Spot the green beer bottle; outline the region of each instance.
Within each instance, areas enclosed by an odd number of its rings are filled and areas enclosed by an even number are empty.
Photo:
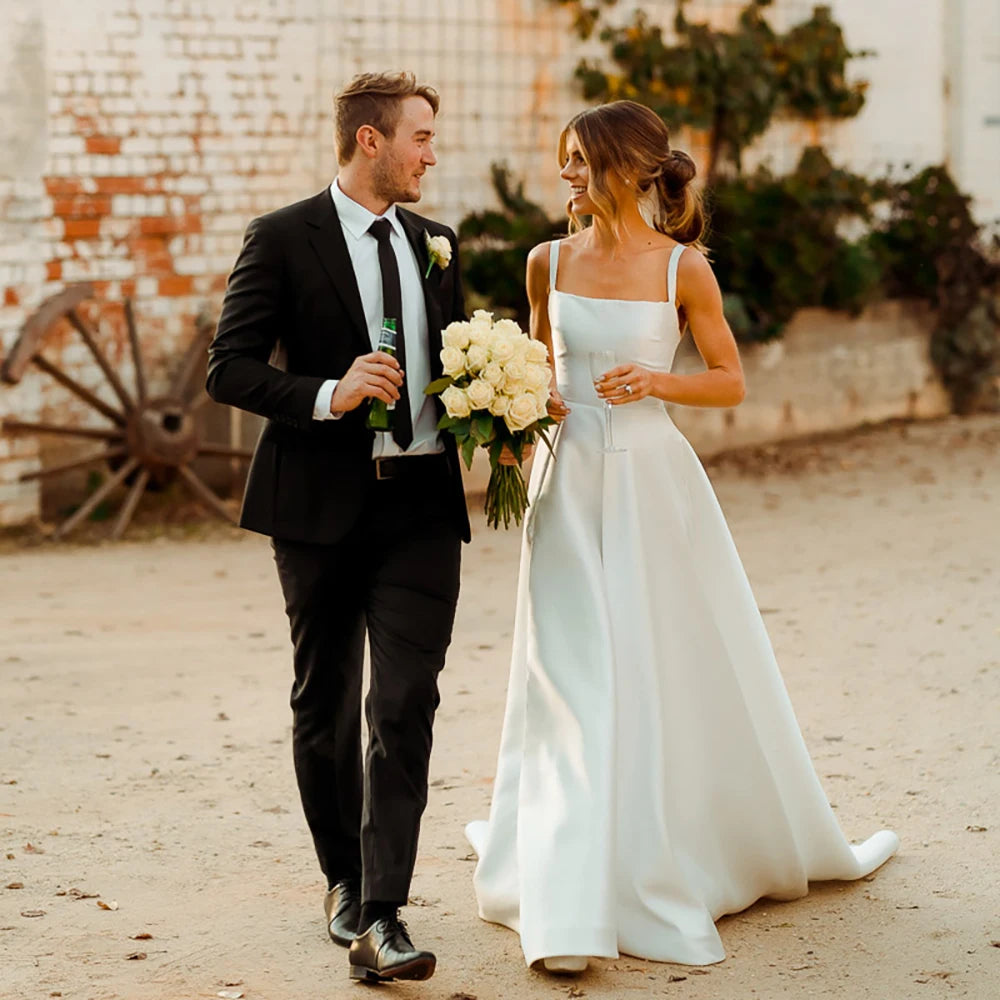
[[[382,399],[372,399],[366,422],[367,428],[380,432],[391,432],[393,426],[395,403],[386,404]],[[377,350],[392,356],[396,355],[397,324],[394,318],[385,317],[382,321],[377,346]]]

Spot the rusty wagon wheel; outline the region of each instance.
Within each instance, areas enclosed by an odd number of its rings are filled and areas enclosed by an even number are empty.
[[[17,384],[32,365],[74,394],[109,423],[105,426],[78,426],[4,419],[1,429],[14,434],[45,434],[71,439],[90,439],[102,442],[104,449],[91,456],[20,475],[21,481],[49,478],[74,470],[107,465],[113,474],[54,532],[57,539],[68,534],[95,510],[119,485],[128,484],[128,490],[110,534],[114,540],[122,537],[146,489],[161,487],[178,476],[199,501],[226,520],[233,520],[222,500],[190,466],[197,457],[212,457],[246,461],[253,454],[248,450],[200,441],[194,416],[209,398],[203,388],[191,387],[212,335],[212,324],[204,315],[197,318],[195,335],[166,395],[149,398],[144,366],[131,301],[125,298],[124,312],[135,377],[135,396],[127,389],[100,346],[95,332],[77,311],[81,303],[93,297],[93,285],[82,283],[68,288],[45,301],[26,321],[13,347],[0,369],[0,381]],[[116,398],[118,406],[110,404],[56,366],[41,353],[48,337],[64,319],[70,323],[85,343]]]

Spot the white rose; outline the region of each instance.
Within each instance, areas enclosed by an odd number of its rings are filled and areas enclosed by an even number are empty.
[[[489,341],[489,349],[491,358],[496,361],[503,363],[512,359],[516,352],[515,342],[510,338],[501,334],[494,332]]]
[[[540,420],[549,415],[547,406],[548,398],[548,392],[543,393],[534,393],[537,402],[536,419]]]
[[[548,351],[547,347],[542,341],[536,340],[529,340],[526,357],[529,362],[534,363],[545,363],[548,359]]]
[[[478,372],[488,363],[489,359],[487,348],[483,345],[473,342],[468,349],[466,353],[466,367],[471,372]]]
[[[443,235],[428,238],[428,249],[430,257],[443,268],[448,266],[451,260],[452,254],[452,247],[450,242],[447,237]]]
[[[504,385],[505,390],[510,394],[516,394],[524,390],[527,373],[527,366],[521,359],[515,358],[504,365],[505,380]]]
[[[527,361],[530,348],[532,341],[524,334],[513,339],[515,357]]]
[[[445,346],[440,353],[440,358],[444,374],[450,376],[455,377],[464,373],[466,360],[464,352],[456,346]]]
[[[539,391],[544,389],[550,384],[551,378],[551,371],[547,364],[538,364],[528,363],[526,372],[525,383],[531,391]]]
[[[451,347],[455,347],[463,351],[469,346],[470,340],[470,324],[465,321],[456,321],[449,324],[442,332],[442,342],[444,346]]]
[[[507,318],[503,318],[494,322],[493,326],[494,332],[509,338],[518,338],[524,336],[523,332],[515,320]]]
[[[470,344],[477,346],[487,347],[492,336],[492,327],[487,323],[474,320],[470,322],[469,332]]]
[[[524,393],[513,398],[504,417],[505,422],[509,430],[513,432],[524,430],[538,419],[537,414],[538,410],[537,397],[531,393]]]
[[[469,323],[471,344],[487,345],[492,335],[493,323],[492,314],[484,309],[475,310]]]
[[[505,377],[503,366],[495,361],[491,361],[481,370],[480,377],[496,389],[503,384]]]
[[[491,384],[479,377],[471,382],[466,391],[472,409],[478,410],[487,408],[495,395],[495,390]]]
[[[449,417],[456,418],[464,418],[469,416],[472,408],[466,390],[452,384],[441,393],[441,399]]]
[[[490,403],[488,408],[490,413],[495,416],[503,416],[507,413],[511,401],[510,397],[498,392]]]

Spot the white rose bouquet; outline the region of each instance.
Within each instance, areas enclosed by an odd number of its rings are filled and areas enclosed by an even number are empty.
[[[528,337],[512,319],[494,320],[492,313],[478,309],[469,321],[452,322],[442,333],[441,359],[444,375],[427,386],[425,394],[440,396],[446,412],[437,426],[454,434],[467,467],[471,466],[476,447],[485,447],[489,453],[491,472],[486,494],[485,510],[488,524],[497,529],[502,519],[505,529],[512,519],[519,525],[529,502],[521,465],[524,446],[540,436],[551,447],[544,430],[555,422],[547,413],[550,378],[547,346]],[[499,460],[506,445],[514,455],[517,465],[502,465]]]

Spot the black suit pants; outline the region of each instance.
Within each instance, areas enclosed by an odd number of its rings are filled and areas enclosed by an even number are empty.
[[[429,466],[429,471],[371,483],[370,497],[356,525],[338,542],[327,545],[273,539],[273,550],[291,627],[295,677],[292,692],[294,761],[302,803],[323,872],[330,882],[361,877],[363,899],[406,904],[415,859],[420,820],[426,804],[433,717],[439,701],[437,681],[451,637],[459,586],[461,537],[449,500],[449,483],[444,463],[402,458]],[[370,737],[362,766],[361,700],[364,645],[367,633],[370,656],[370,682],[364,708]]]

